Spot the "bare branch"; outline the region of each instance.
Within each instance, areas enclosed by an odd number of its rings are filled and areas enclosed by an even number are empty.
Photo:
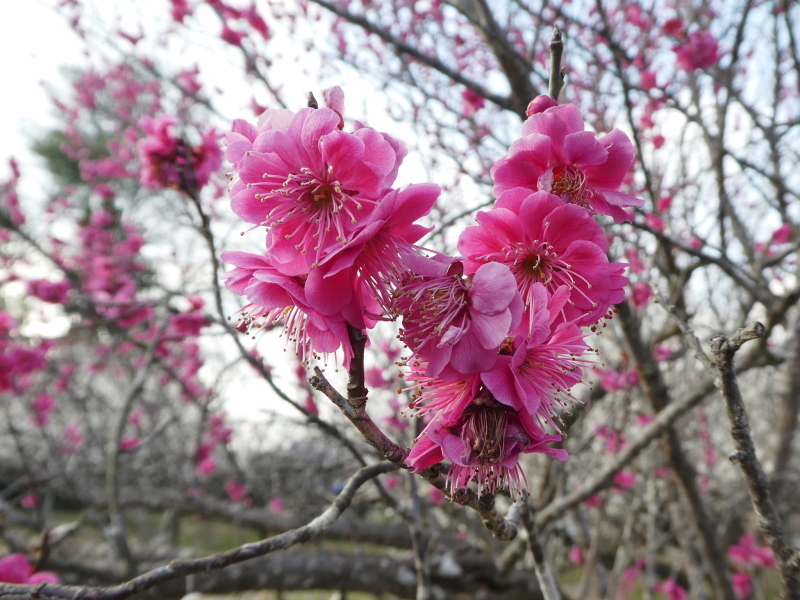
[[[764,326],[759,322],[751,329],[743,329],[736,332],[732,337],[718,336],[711,340],[711,348],[717,362],[717,374],[715,384],[722,394],[731,426],[731,433],[736,449],[730,458],[740,466],[747,484],[760,527],[776,558],[787,598],[794,600],[800,599],[800,552],[790,547],[786,539],[782,523],[771,497],[769,480],[758,459],[752,438],[748,415],[739,388],[734,369],[734,355],[745,342],[762,337],[765,332]]]
[[[540,542],[539,535],[534,518],[532,516],[530,508],[526,502],[522,512],[522,517],[527,535],[527,543],[533,557],[534,563],[534,569],[542,591],[545,600],[561,600],[561,596],[552,569],[546,559],[544,549]]]
[[[35,585],[21,585],[0,583],[0,598],[55,600],[67,599],[78,600],[120,600],[179,577],[219,569],[308,541],[328,529],[349,506],[357,490],[367,481],[383,473],[395,470],[399,467],[387,461],[360,468],[349,480],[334,502],[320,515],[304,526],[260,541],[246,544],[232,550],[197,559],[171,561],[168,565],[157,568],[119,585],[108,587],[82,587],[58,585],[46,583]]]
[[[326,0],[311,0],[316,4],[330,11],[343,19],[376,35],[396,49],[398,53],[407,55],[444,75],[453,81],[462,85],[504,109],[515,110],[511,98],[496,95],[483,86],[465,77],[458,71],[449,67],[436,57],[429,56],[410,44],[394,36],[388,31],[364,17],[351,12],[346,9]]]

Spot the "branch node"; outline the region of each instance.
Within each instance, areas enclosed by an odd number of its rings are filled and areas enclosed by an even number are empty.
[[[309,108],[318,109],[318,103],[313,93],[309,91],[307,99],[307,105]]]
[[[733,451],[729,456],[729,458],[730,462],[734,463],[741,464],[745,457],[743,453],[738,451]]]

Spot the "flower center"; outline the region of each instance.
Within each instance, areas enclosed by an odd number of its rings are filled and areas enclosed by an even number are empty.
[[[525,273],[531,276],[540,278],[538,279],[544,281],[548,280],[547,267],[545,262],[539,254],[530,254],[519,261],[518,266],[520,272]]]
[[[469,307],[470,303],[468,282],[456,274],[432,278],[426,277],[415,277],[396,290],[394,295],[393,310],[396,314],[403,314],[403,327],[401,331],[402,340],[413,350],[417,350],[430,341],[438,344],[441,337],[452,328],[465,332],[469,326]],[[453,344],[461,337],[457,335],[452,339],[447,342]]]
[[[562,165],[553,169],[553,179],[551,193],[560,197],[566,202],[579,205],[590,210],[589,199],[593,194],[586,188],[586,176],[580,169],[572,165]]]
[[[329,184],[321,184],[312,191],[312,203],[317,208],[324,208],[333,205],[334,201],[334,190]]]
[[[507,425],[507,418],[508,412],[494,400],[477,397],[475,403],[466,411],[471,413],[468,417],[461,434],[462,438],[475,453],[475,459],[480,464],[496,464],[504,461],[505,445],[505,436]]]

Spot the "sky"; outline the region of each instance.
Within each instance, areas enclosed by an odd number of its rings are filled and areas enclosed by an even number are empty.
[[[0,101],[0,178],[4,178],[10,173],[7,164],[10,157],[16,155],[24,165],[30,160],[30,154],[27,150],[31,133],[53,123],[52,108],[42,82],[48,82],[63,86],[59,66],[64,64],[79,65],[83,59],[81,42],[60,16],[39,0],[0,0],[5,5],[4,18],[0,20],[0,46],[3,58],[0,62],[0,78],[6,91]]]

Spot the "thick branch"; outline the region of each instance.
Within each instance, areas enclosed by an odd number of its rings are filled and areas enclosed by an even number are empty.
[[[786,540],[781,519],[771,498],[769,480],[757,457],[751,434],[749,419],[738,386],[733,364],[736,351],[747,341],[762,337],[765,331],[765,327],[758,322],[752,330],[740,330],[732,337],[719,336],[711,339],[711,347],[717,363],[717,376],[714,383],[722,393],[731,425],[731,433],[736,449],[730,459],[740,465],[747,484],[760,527],[776,558],[787,598],[794,600],[800,600],[800,553],[789,546]]]
[[[167,565],[155,569],[119,585],[108,587],[81,587],[57,585],[46,583],[35,585],[0,584],[0,598],[56,600],[62,599],[83,600],[120,600],[179,577],[219,569],[308,541],[329,528],[349,506],[357,490],[367,481],[381,474],[398,469],[395,464],[384,462],[361,468],[351,477],[335,501],[320,515],[304,526],[264,540],[243,545],[233,550],[197,559],[172,561]]]
[[[733,589],[727,573],[726,558],[720,547],[712,519],[705,505],[697,485],[695,469],[683,450],[680,438],[675,428],[670,425],[662,437],[663,450],[677,479],[690,512],[691,520],[700,538],[702,554],[709,567],[711,577],[715,590],[725,598],[733,598]],[[663,411],[671,404],[670,394],[658,365],[641,336],[641,327],[638,319],[626,301],[619,305],[620,324],[631,352],[643,390],[656,413]]]

